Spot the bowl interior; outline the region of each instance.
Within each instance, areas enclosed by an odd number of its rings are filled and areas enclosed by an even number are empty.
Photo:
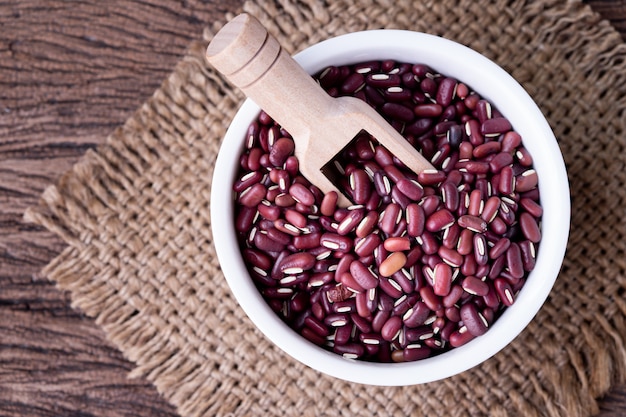
[[[216,162],[211,201],[213,236],[221,266],[233,294],[254,324],[273,342],[291,356],[314,369],[345,380],[375,385],[407,385],[434,381],[462,372],[486,360],[512,341],[527,326],[547,297],[559,272],[564,255],[569,230],[570,212],[569,188],[563,159],[553,133],[538,107],[521,86],[507,73],[494,63],[471,49],[443,38],[416,32],[392,30],[374,30],[343,35],[317,44],[297,54],[295,58],[311,75],[330,65],[343,65],[371,60],[390,59],[412,63],[424,63],[441,73],[462,81],[496,106],[522,136],[525,146],[533,156],[534,166],[538,174],[541,202],[544,212],[542,219],[542,240],[539,247],[535,266],[514,304],[503,313],[486,334],[438,356],[410,363],[383,364],[349,360],[311,344],[291,329],[271,310],[255,287],[245,267],[234,232],[234,205],[232,188],[238,169],[238,161],[248,126],[258,116],[259,108],[250,99],[244,103],[233,120],[222,145]]]

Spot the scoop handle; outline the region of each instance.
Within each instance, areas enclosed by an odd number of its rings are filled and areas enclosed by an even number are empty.
[[[278,42],[254,16],[243,13],[233,19],[220,30],[209,44],[206,53],[207,61],[226,77],[230,82],[240,89],[261,108],[296,138],[305,138],[309,136],[307,125],[315,125],[322,120],[324,112],[332,107],[332,99],[298,63],[282,48]]]

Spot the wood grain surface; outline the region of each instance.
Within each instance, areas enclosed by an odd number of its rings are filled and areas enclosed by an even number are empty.
[[[240,7],[242,0],[144,0],[72,1],[50,0],[0,0],[0,416],[176,416],[175,409],[163,399],[146,380],[126,378],[133,365],[105,339],[104,333],[93,321],[71,307],[68,295],[38,275],[38,271],[63,249],[64,244],[50,232],[21,222],[26,207],[36,204],[42,191],[75,163],[87,150],[100,144],[113,129],[123,123],[141,103],[145,101],[172,70],[191,40],[199,38],[204,27]],[[626,1],[593,1],[587,2],[618,29],[626,39]],[[603,417],[626,416],[626,385],[619,385],[601,403]]]

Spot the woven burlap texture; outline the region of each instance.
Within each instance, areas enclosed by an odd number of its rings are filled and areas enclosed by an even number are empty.
[[[61,235],[69,247],[43,270],[46,276],[71,293],[73,305],[93,317],[119,349],[138,366],[131,374],[146,376],[183,416],[322,416],[588,416],[599,412],[596,400],[626,376],[626,305],[625,206],[626,48],[615,31],[579,1],[547,1],[271,0],[245,3],[244,10],[258,17],[291,53],[317,42],[347,32],[378,28],[410,29],[444,36],[474,48],[503,66],[528,90],[549,119],[563,151],[571,184],[573,210],[571,236],[563,269],[546,304],[524,332],[499,354],[472,370],[446,380],[418,386],[387,388],[352,384],[317,373],[288,357],[256,330],[235,301],[220,270],[212,242],[209,211],[213,167],[220,141],[243,97],[206,65],[202,54],[212,35],[224,22],[213,22],[157,92],[97,150],[88,153],[57,185],[45,190],[41,206],[28,210],[25,217]]]

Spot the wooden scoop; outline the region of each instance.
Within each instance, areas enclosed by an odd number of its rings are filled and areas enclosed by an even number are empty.
[[[338,189],[322,170],[330,162],[364,129],[416,174],[434,167],[372,108],[362,100],[352,97],[333,98],[292,58],[253,16],[243,13],[225,25],[216,35],[207,48],[206,59],[233,84],[239,88],[262,109],[292,135],[295,143],[295,155],[298,159],[300,171],[310,182],[318,187],[325,193],[336,191],[339,197],[338,204],[345,207],[351,204],[342,191]]]

